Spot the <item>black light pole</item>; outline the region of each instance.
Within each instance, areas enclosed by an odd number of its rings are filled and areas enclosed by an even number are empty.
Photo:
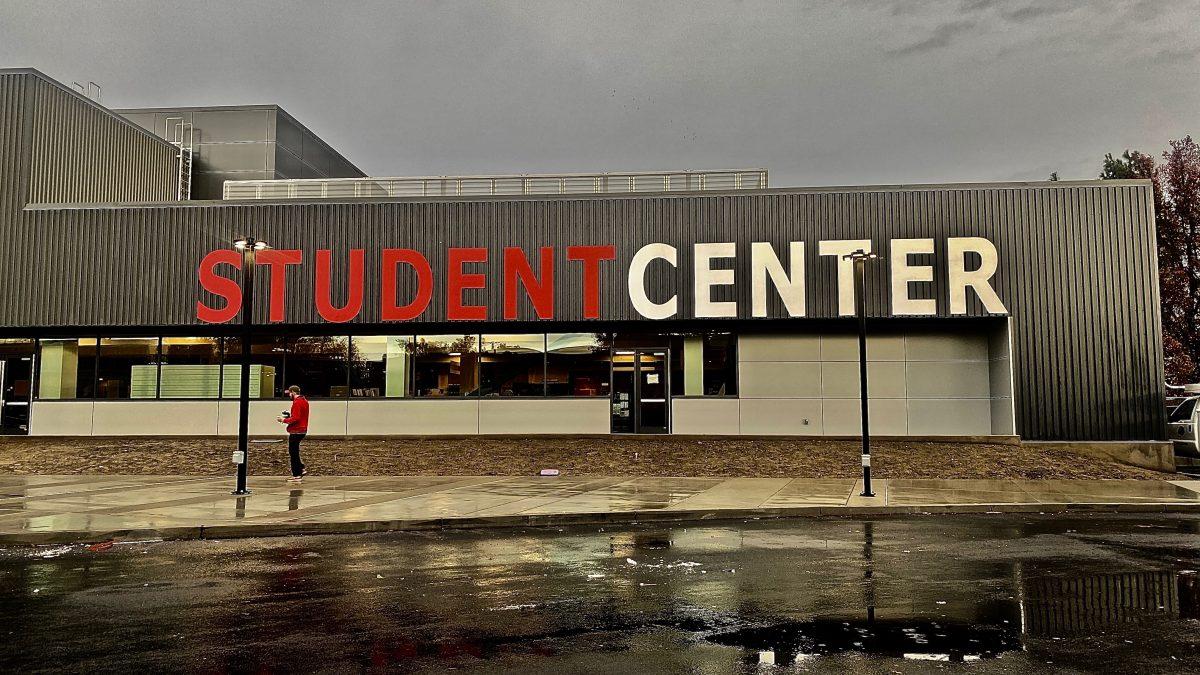
[[[239,409],[238,466],[237,470],[236,487],[232,494],[242,496],[251,494],[247,487],[248,443],[250,362],[254,297],[254,277],[257,252],[266,248],[267,244],[248,236],[234,242],[234,247],[243,254],[242,268],[243,282],[242,322]]]
[[[877,259],[876,254],[859,249],[842,257],[846,259],[854,262],[854,290],[859,332],[859,356],[862,434],[862,452],[861,459],[863,475],[863,489],[861,497],[874,497],[871,482],[871,468],[868,399],[866,332],[865,270],[867,261]]]

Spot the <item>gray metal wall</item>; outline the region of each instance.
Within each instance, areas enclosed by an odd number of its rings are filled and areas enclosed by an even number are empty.
[[[579,266],[564,259],[567,244],[613,244],[619,258],[606,266],[602,279],[602,310],[605,321],[639,320],[627,297],[625,272],[632,253],[648,242],[667,242],[680,248],[679,276],[660,268],[648,275],[653,296],[679,292],[682,319],[691,312],[690,245],[696,242],[740,241],[736,290],[740,318],[749,317],[748,241],[772,241],[783,251],[788,240],[808,241],[808,316],[812,319],[836,315],[835,262],[815,254],[817,240],[871,238],[881,252],[891,238],[934,237],[939,250],[931,259],[936,279],[925,292],[939,300],[939,315],[948,312],[944,237],[982,235],[997,244],[1001,266],[992,282],[1011,313],[1018,433],[1032,439],[1147,439],[1163,437],[1163,377],[1151,192],[1147,181],[778,190],[722,195],[492,199],[355,203],[111,206],[5,211],[0,233],[7,241],[26,242],[32,237],[55,245],[17,245],[0,252],[8,284],[0,302],[0,325],[11,330],[82,326],[194,326],[196,300],[202,299],[195,273],[202,256],[249,232],[278,248],[303,248],[308,265],[290,273],[287,323],[319,324],[312,300],[313,255],[317,248],[331,248],[341,260],[352,246],[368,249],[366,303],[357,323],[378,324],[379,248],[411,247],[427,253],[439,283],[423,322],[445,322],[445,250],[454,246],[483,246],[490,251],[486,300],[497,320],[502,301],[500,256],[504,246],[556,246],[556,322],[581,320]],[[887,258],[876,264],[868,288],[869,312],[879,318],[889,314]],[[0,186],[5,204],[13,204],[14,179],[27,174],[27,155]],[[13,116],[0,125],[0,140],[11,143]],[[969,293],[968,315],[981,316],[985,311]],[[344,275],[335,272],[335,298],[345,291]],[[771,318],[786,317],[778,301],[771,299]],[[410,294],[411,280],[402,281],[401,298]],[[799,329],[805,320],[789,319],[786,324]],[[533,319],[532,310],[522,307],[522,319]]]
[[[177,179],[176,150],[170,145],[112,114],[83,96],[49,79],[21,71],[0,71],[0,88],[7,103],[4,113],[6,131],[21,133],[19,138],[6,139],[2,149],[5,163],[24,160],[24,184],[16,186],[17,193],[31,203],[76,203],[106,201],[161,201],[175,198]],[[29,123],[23,127],[13,126],[8,120],[37,110],[26,118]],[[6,176],[8,183],[18,176]]]
[[[167,120],[178,117],[193,125],[194,159],[192,197],[198,200],[222,200],[224,181],[295,178],[362,177],[363,173],[326,143],[284,111],[273,105],[176,108],[121,109],[113,111],[156,135],[168,138],[174,133]]]
[[[275,173],[277,178],[305,179],[313,178],[362,177],[366,175],[323,140],[282,109],[276,108],[276,127]]]

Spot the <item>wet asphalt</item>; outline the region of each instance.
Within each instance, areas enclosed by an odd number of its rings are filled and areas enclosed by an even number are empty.
[[[0,549],[0,670],[7,672],[351,672],[418,671],[691,673],[772,672],[1200,672],[1200,516],[1189,515],[997,515],[767,521],[660,527],[581,528],[282,538]]]

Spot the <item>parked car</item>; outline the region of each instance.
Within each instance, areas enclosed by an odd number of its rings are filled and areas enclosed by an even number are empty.
[[[1200,392],[1200,385],[1187,385],[1181,388],[1185,397],[1168,413],[1168,432],[1174,446],[1175,454],[1179,456],[1200,457]]]

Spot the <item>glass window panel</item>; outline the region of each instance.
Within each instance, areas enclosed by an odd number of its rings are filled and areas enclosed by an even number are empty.
[[[355,336],[350,341],[350,378],[351,397],[387,397],[391,398],[406,397],[410,395],[409,387],[413,366],[413,337],[407,336]]]
[[[326,398],[345,398],[349,396],[348,371],[349,338],[345,336],[316,336],[293,338],[290,342],[287,357],[287,374],[282,387],[299,386],[303,394],[309,397]]]
[[[282,397],[286,348],[285,338],[280,337],[256,337],[251,345],[249,397],[253,399],[265,399]],[[222,371],[221,397],[237,399],[240,395],[241,338],[224,338],[224,360]]]
[[[417,336],[414,346],[414,390],[417,397],[452,397],[476,395],[478,391],[478,337],[474,335],[431,335]]]
[[[728,332],[705,335],[703,348],[704,368],[704,396],[733,396],[737,394],[737,354],[736,350],[737,336]]]
[[[208,337],[193,338],[183,337],[167,337],[162,339],[159,380],[159,398],[218,398],[220,391],[221,371],[220,338]]]
[[[480,391],[483,396],[544,396],[545,353],[545,334],[492,334],[481,336],[480,375]]]
[[[610,350],[613,339],[611,334],[584,333],[547,334],[547,393],[552,396],[608,396],[610,389]]]
[[[93,337],[81,339],[44,339],[40,341],[38,365],[37,397],[46,400],[83,398],[93,398],[95,391],[95,368],[97,343]]]
[[[671,355],[671,390],[673,396],[734,396],[737,392],[737,373],[736,336],[730,333],[684,333],[670,335]]]
[[[97,371],[96,398],[105,399],[156,398],[158,385],[158,337],[152,338],[101,338]]]

